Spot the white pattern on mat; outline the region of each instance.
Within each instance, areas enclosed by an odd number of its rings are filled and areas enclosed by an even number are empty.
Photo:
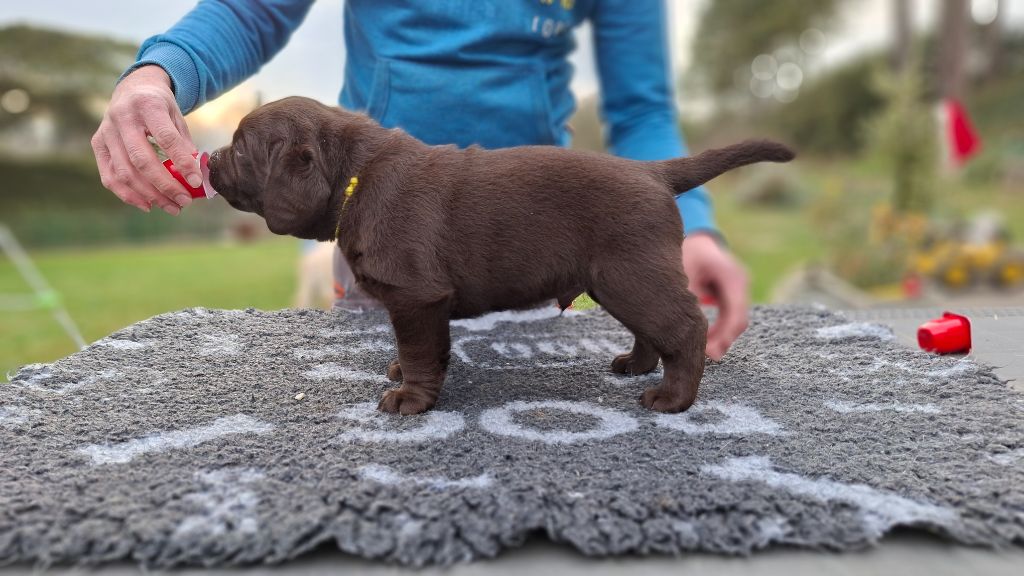
[[[986,456],[992,461],[1002,466],[1010,466],[1015,464],[1019,461],[1024,460],[1024,448],[1020,448],[993,455]]]
[[[689,435],[716,434],[738,434],[757,433],[771,435],[781,434],[781,425],[763,416],[755,409],[741,404],[709,400],[696,403],[685,412],[674,414],[659,413],[654,416],[655,422],[658,426],[683,432]],[[703,423],[693,420],[704,416],[711,411],[719,412],[726,417],[719,422]]]
[[[239,336],[234,334],[214,335],[203,334],[198,353],[201,356],[233,356],[239,354],[242,349],[242,344],[239,340]]]
[[[298,359],[303,360],[316,360],[331,356],[337,357],[346,355],[371,351],[387,351],[395,349],[393,344],[387,340],[379,339],[373,339],[342,345],[334,345],[317,348],[299,348],[293,351],[293,355]]]
[[[845,380],[857,376],[867,374],[876,374],[887,370],[894,369],[908,376],[917,376],[921,374],[942,380],[950,380],[954,377],[972,374],[978,371],[978,365],[969,359],[963,359],[955,361],[944,367],[926,370],[904,361],[896,361],[880,357],[874,358],[869,362],[855,367],[841,366],[843,355],[835,352],[819,352],[813,352],[815,356],[830,363],[823,368],[830,373],[836,375]],[[893,382],[903,383],[903,378]]]
[[[263,434],[275,428],[271,423],[263,422],[244,414],[237,414],[233,416],[219,418],[209,424],[193,428],[155,433],[147,436],[120,443],[103,445],[97,444],[88,445],[77,449],[77,453],[90,457],[94,465],[119,464],[126,463],[141,455],[153,452],[162,452],[174,449],[190,447],[225,436],[249,433]]]
[[[743,481],[765,483],[769,486],[795,494],[804,495],[823,501],[840,501],[855,505],[861,510],[865,529],[875,537],[880,536],[896,525],[926,524],[950,526],[959,522],[959,516],[954,510],[884,492],[862,484],[847,484],[825,479],[814,479],[793,473],[774,471],[770,459],[761,455],[727,459],[723,464],[701,466],[702,472],[723,479],[735,482]]]
[[[324,338],[334,338],[346,336],[363,336],[369,334],[383,334],[392,332],[392,328],[390,324],[380,324],[360,330],[347,330],[334,328],[319,331],[319,335]]]
[[[455,320],[450,322],[451,325],[461,327],[471,331],[491,330],[500,322],[508,322],[517,323],[530,322],[558,317],[563,315],[567,317],[579,315],[581,312],[573,310],[562,311],[553,305],[534,309],[519,311],[504,311],[488,313],[475,318]]]
[[[473,488],[482,489],[490,487],[494,481],[487,472],[474,477],[458,479],[451,479],[440,477],[422,477],[410,475],[402,475],[391,467],[374,464],[370,464],[360,467],[359,472],[361,477],[386,485],[396,485],[407,482],[422,485],[426,485],[436,489],[459,488]]]
[[[376,374],[355,369],[335,363],[325,363],[304,372],[303,376],[309,379],[316,380],[335,380],[362,381],[389,382],[387,378],[382,374]]]
[[[892,330],[884,325],[868,323],[848,323],[839,325],[820,328],[816,329],[815,333],[818,338],[828,340],[840,340],[852,338],[872,338],[882,340],[892,340],[894,337]]]
[[[529,345],[516,342],[512,343],[502,342],[492,342],[490,346],[497,353],[502,356],[507,358],[522,359],[532,358],[533,353]]]
[[[650,373],[632,376],[607,373],[602,375],[603,381],[617,388],[638,387],[641,385],[652,385],[663,379],[663,373],[660,368]]]
[[[256,510],[259,503],[259,496],[244,485],[263,479],[265,475],[259,471],[248,469],[222,469],[195,473],[196,477],[206,486],[205,490],[184,495],[182,501],[196,505],[201,509],[199,513],[185,517],[174,530],[172,539],[181,540],[191,536],[221,536],[229,532],[236,532],[242,535],[251,535],[258,532],[259,526]]]
[[[51,388],[41,385],[53,377],[48,368],[43,365],[32,365],[36,366],[42,366],[37,373],[32,375],[25,379],[13,383],[19,387],[40,392],[62,395],[88,387],[104,380],[119,378],[124,375],[114,370],[104,370],[58,387]]]
[[[403,430],[390,430],[383,428],[392,422],[410,418],[384,415],[377,410],[377,404],[372,402],[354,404],[344,409],[338,415],[339,419],[357,422],[364,426],[344,431],[338,438],[343,441],[384,442],[417,443],[444,439],[462,430],[465,426],[464,416],[456,412],[433,410],[415,417],[423,421],[419,427]],[[365,427],[372,424],[377,428]]]
[[[895,402],[881,403],[860,403],[838,400],[827,400],[824,404],[827,408],[840,413],[854,413],[877,412],[890,410],[900,413],[915,413],[938,414],[942,411],[933,404],[916,404]]]
[[[120,339],[114,339],[108,337],[95,342],[92,346],[114,348],[112,349],[127,351],[143,349],[149,346],[149,343]]]
[[[594,357],[609,358],[628,350],[628,344],[618,344],[613,340],[621,335],[606,332],[603,336],[592,333],[592,337],[553,339],[551,334],[524,335],[509,339],[500,339],[486,335],[469,335],[454,339],[451,348],[452,353],[465,363],[488,369],[498,369],[503,370],[541,368],[562,368],[588,361]],[[498,355],[497,362],[488,361],[483,357],[491,357],[495,351]],[[509,360],[531,360],[528,362],[509,362]]]
[[[0,406],[0,426],[12,426],[27,423],[32,412],[29,409],[19,406]]]
[[[532,402],[518,401],[510,402],[501,407],[484,410],[479,417],[479,424],[483,429],[496,435],[519,438],[551,444],[569,444],[598,439],[605,439],[635,430],[640,426],[636,419],[626,414],[584,402],[576,402],[550,400]],[[599,422],[594,429],[579,432],[562,430],[539,430],[512,421],[514,412],[554,410],[571,412],[597,418]]]

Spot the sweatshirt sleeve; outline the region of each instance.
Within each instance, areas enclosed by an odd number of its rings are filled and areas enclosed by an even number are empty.
[[[686,155],[688,151],[678,128],[672,83],[670,79],[665,7],[662,0],[597,0],[592,17],[595,51],[602,95],[601,111],[608,128],[609,147],[613,154],[636,160],[663,160]],[[690,191],[679,190],[676,199],[688,235],[700,231],[718,234],[708,192],[701,186]]]
[[[170,77],[178,106],[184,114],[225,92],[255,73],[281,49],[306,16],[314,0],[202,0],[166,33],[147,38],[138,52],[137,61],[121,78],[141,66],[154,64],[163,68]]]

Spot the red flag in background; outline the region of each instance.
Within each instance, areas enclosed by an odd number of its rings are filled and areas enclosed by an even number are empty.
[[[945,126],[945,138],[950,158],[959,167],[980,151],[982,143],[973,126],[964,108],[960,102],[952,99],[948,99],[943,102],[943,118]]]

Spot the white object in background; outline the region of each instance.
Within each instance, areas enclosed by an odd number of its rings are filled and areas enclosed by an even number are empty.
[[[80,349],[86,348],[86,344],[76,324],[61,302],[60,295],[46,281],[9,229],[0,223],[0,248],[6,253],[34,293],[32,296],[12,295],[0,295],[0,310],[18,310],[49,309],[53,311],[54,316],[65,332]]]

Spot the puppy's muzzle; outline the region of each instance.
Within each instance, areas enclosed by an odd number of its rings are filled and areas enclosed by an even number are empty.
[[[223,148],[219,148],[210,154],[207,164],[207,173],[204,174],[204,181],[208,182],[213,191],[221,194],[230,189],[230,179],[227,174],[229,161],[226,161],[227,156]]]

